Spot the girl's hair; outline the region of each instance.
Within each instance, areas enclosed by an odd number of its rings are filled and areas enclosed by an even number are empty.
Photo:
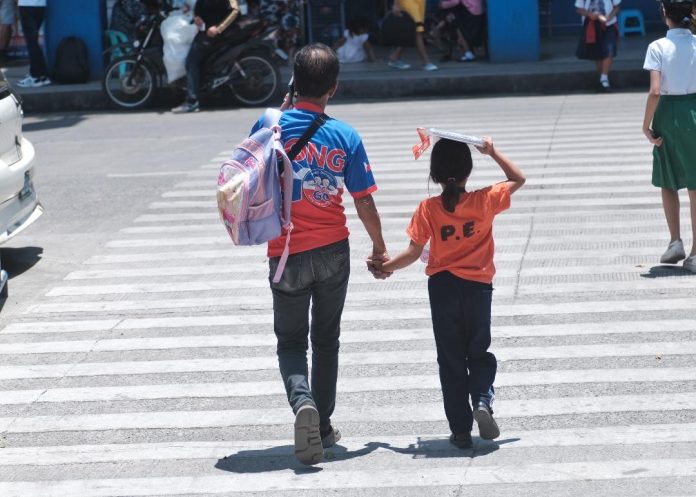
[[[431,154],[430,177],[434,182],[445,185],[442,195],[441,195],[443,206],[448,212],[454,212],[456,206],[459,200],[460,194],[458,184],[469,176],[472,170],[473,163],[469,146],[465,143],[455,141],[446,139],[440,139],[434,146]]]
[[[352,18],[347,22],[346,26],[351,34],[355,36],[362,33],[359,32],[365,33],[369,31],[370,24],[367,18],[362,16],[360,17]]]
[[[694,18],[692,16],[694,4],[691,0],[687,1],[681,0],[662,0],[662,4],[666,18],[670,19],[674,24],[676,26],[681,26],[685,28],[690,27]]]

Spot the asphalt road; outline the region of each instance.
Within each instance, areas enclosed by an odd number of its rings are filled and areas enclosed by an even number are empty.
[[[369,243],[350,208],[353,275],[343,325],[339,397],[334,421],[345,437],[316,470],[306,470],[295,461],[290,447],[292,418],[276,367],[264,249],[232,247],[216,217],[214,187],[218,166],[259,114],[258,110],[215,111],[183,116],[148,113],[27,117],[25,134],[36,145],[39,167],[36,184],[47,213],[37,224],[1,249],[10,274],[10,297],[0,315],[0,460],[0,496],[62,496],[238,495],[299,496],[541,495],[696,496],[696,275],[657,263],[668,239],[657,190],[650,186],[651,151],[640,132],[644,95],[634,94],[415,101],[330,106],[329,113],[350,122],[362,134],[380,190],[376,195],[391,253],[407,245],[404,229],[418,201],[438,189],[427,181],[427,156],[415,163],[409,152],[421,124],[489,135],[527,173],[528,182],[495,226],[497,248],[492,350],[499,359],[495,409],[503,435],[494,443],[475,438],[475,450],[459,451],[448,444],[431,334],[425,276],[420,262],[385,282],[375,282],[362,270]],[[484,186],[503,178],[493,162],[476,154],[472,186]],[[690,245],[690,227],[684,218],[683,239]]]

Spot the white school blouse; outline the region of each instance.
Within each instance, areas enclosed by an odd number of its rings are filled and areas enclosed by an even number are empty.
[[[659,71],[661,75],[661,95],[680,95],[696,93],[696,36],[691,33],[689,29],[676,28],[668,30],[666,36],[651,43],[648,48],[644,65],[644,69],[649,70]]]
[[[596,12],[605,16],[610,14],[614,7],[621,4],[621,0],[576,0],[575,7],[587,10],[591,12]],[[606,26],[611,26],[617,22],[617,18],[615,17],[607,22]]]

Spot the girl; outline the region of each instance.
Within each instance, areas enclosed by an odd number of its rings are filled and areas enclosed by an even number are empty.
[[[581,59],[594,60],[600,77],[600,88],[606,91],[610,90],[609,74],[613,61],[617,54],[618,35],[617,18],[620,8],[621,0],[576,0],[575,5],[577,12],[584,17],[583,32],[576,55]]]
[[[376,59],[373,48],[369,42],[369,24],[366,18],[363,17],[350,20],[347,24],[347,28],[342,36],[336,43],[334,47],[341,63],[358,63],[367,60],[373,63]]]
[[[490,343],[492,280],[495,273],[492,228],[494,216],[510,207],[510,195],[524,184],[525,177],[521,170],[495,148],[490,138],[485,138],[485,145],[477,149],[496,161],[507,177],[506,181],[475,191],[466,191],[466,184],[472,169],[471,153],[467,144],[441,138],[435,145],[431,155],[430,178],[442,187],[442,195],[421,201],[406,232],[412,241],[406,250],[377,268],[386,274],[408,266],[419,258],[426,243],[430,242],[430,251],[426,270],[431,310],[445,411],[451,431],[450,442],[460,448],[472,447],[471,434],[474,418],[477,422],[481,438],[493,439],[499,436],[499,429],[492,415],[493,387],[497,366],[495,355],[487,351]]]
[[[412,18],[416,26],[416,48],[419,56],[423,64],[423,70],[428,71],[434,71],[438,69],[436,65],[431,63],[425,46],[424,37],[424,24],[426,7],[425,0],[394,0],[392,11],[393,15],[401,16],[404,11]],[[410,68],[410,65],[401,59],[403,47],[398,47],[390,54],[388,65],[391,67],[402,70]]]
[[[695,160],[696,154],[696,37],[689,30],[692,8],[692,1],[662,0],[662,14],[669,29],[666,36],[650,44],[647,52],[644,68],[650,71],[650,90],[647,101],[643,125],[643,131],[649,141],[654,145],[652,185],[662,188],[662,201],[671,239],[667,250],[660,259],[660,263],[676,263],[686,257],[680,234],[680,207],[678,190],[687,188],[690,200],[693,238],[692,249],[682,266],[687,270],[696,273],[696,164]]]

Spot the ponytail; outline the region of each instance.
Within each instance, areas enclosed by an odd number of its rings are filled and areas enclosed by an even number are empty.
[[[456,179],[452,177],[449,177],[441,195],[443,206],[448,212],[454,212],[457,204],[459,203],[460,194]]]

